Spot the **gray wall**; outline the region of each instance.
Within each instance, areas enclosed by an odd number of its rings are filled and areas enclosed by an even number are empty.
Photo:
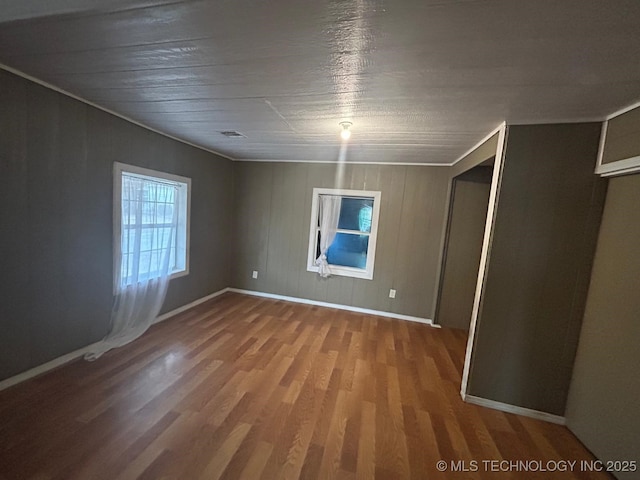
[[[603,460],[640,460],[640,454],[640,376],[637,371],[640,361],[640,221],[640,174],[610,179],[595,259],[567,408],[567,422],[569,427],[596,456]],[[617,474],[620,479],[638,478],[636,474]]]
[[[380,190],[382,195],[374,276],[373,281],[335,276],[325,280],[306,270],[312,195],[313,187],[334,187],[337,166],[325,164],[236,162],[235,167],[235,244],[233,282],[234,287],[423,317],[432,318],[441,244],[446,212],[447,191],[450,177],[449,169],[445,167],[426,167],[351,165],[345,167],[343,188]],[[396,299],[388,299],[389,288],[397,289]],[[257,280],[251,278],[252,269],[260,272]]]
[[[471,316],[476,287],[491,185],[491,167],[477,167],[467,173],[480,169],[489,173],[466,180],[465,174],[455,179],[453,187],[453,202],[449,219],[450,223],[442,279],[442,288],[437,313],[437,322],[443,326],[468,330]]]
[[[604,164],[633,157],[640,156],[640,106],[630,111],[611,119],[608,123],[606,139],[604,147],[602,163]]]
[[[2,234],[0,238],[0,293],[0,379],[8,377],[99,340],[107,332],[112,302],[112,165],[117,161],[192,177],[191,247],[190,274],[171,282],[164,310],[169,310],[228,286],[230,267],[227,249],[231,241],[232,166],[230,161],[161,136],[65,96],[0,70],[0,212]]]
[[[580,328],[606,185],[604,181],[593,174],[600,133],[600,123],[509,127],[501,187],[484,291],[480,308],[467,393],[484,398],[563,416]]]

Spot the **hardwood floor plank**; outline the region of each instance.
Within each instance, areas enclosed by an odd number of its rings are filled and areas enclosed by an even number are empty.
[[[336,400],[330,425],[326,440],[324,444],[324,452],[320,466],[318,478],[329,479],[336,478],[340,464],[342,448],[345,434],[347,420],[346,409],[346,399],[347,393],[343,390],[339,390]]]
[[[205,468],[200,477],[212,480],[218,480],[222,475],[225,469],[244,438],[251,428],[251,424],[242,423],[238,423],[236,427],[232,430],[220,448],[214,454],[210,462]]]
[[[437,434],[432,421],[432,415],[427,412],[419,409],[416,414],[420,438],[420,446],[424,454],[427,468],[430,473],[428,478],[441,479],[447,478],[447,474],[435,468],[437,461],[449,461],[453,459],[450,452],[444,452],[440,450]]]
[[[311,444],[307,453],[303,467],[301,471],[300,478],[302,480],[317,480],[321,462],[324,454],[324,447],[316,444]]]
[[[409,405],[403,405],[403,412],[404,428],[406,437],[409,460],[411,467],[411,479],[417,479],[428,478],[429,463],[434,464],[434,457],[431,457],[431,462],[428,461],[428,457],[423,450],[424,446],[423,442],[421,441],[418,420],[413,407]],[[435,459],[437,462],[437,455]]]
[[[389,411],[391,422],[392,430],[387,434],[392,437],[395,443],[396,457],[393,471],[397,472],[399,478],[410,478],[410,469],[407,446],[406,434],[404,428],[404,422],[399,378],[397,368],[388,365],[387,370],[388,392]]]
[[[293,407],[287,427],[278,443],[282,443],[287,451],[286,461],[281,467],[277,478],[294,479],[299,477],[305,461],[311,441],[315,425],[320,414],[323,400],[326,394],[325,390],[316,389],[311,381],[306,381]]]
[[[335,368],[329,381],[329,385],[324,396],[321,408],[321,413],[313,433],[312,442],[318,445],[324,446],[325,445],[338,394],[340,390],[338,388],[341,380],[342,370]]]
[[[163,452],[171,442],[172,437],[179,437],[189,433],[186,428],[189,424],[188,420],[190,416],[194,416],[197,414],[192,412],[188,412],[178,416],[173,423],[148,444],[148,445],[141,453],[131,460],[116,478],[122,480],[140,477],[143,473]]]
[[[260,477],[268,459],[271,455],[273,445],[266,442],[259,442],[250,458],[248,460],[246,464],[237,478],[241,480],[254,480]],[[236,478],[231,476],[228,478]]]
[[[91,363],[78,360],[0,393],[0,480],[224,479],[448,479],[497,479],[495,471],[451,472],[451,468],[485,460],[594,460],[584,446],[564,427],[463,403],[459,393],[466,341],[464,332],[332,309],[227,293],[152,327],[142,338]],[[607,479],[608,475],[598,472],[499,472],[500,479]],[[447,462],[448,471],[442,472],[435,467],[439,459]]]
[[[146,429],[142,428],[135,428],[123,430],[123,434],[113,441],[105,444],[97,451],[94,457],[77,465],[77,471],[69,473],[69,479],[83,480],[88,478],[106,480],[115,478],[179,417],[178,412],[170,411]]]
[[[376,415],[375,408],[375,403],[364,401],[362,404],[362,411],[360,429],[360,438],[358,444],[358,448],[356,478],[359,480],[367,480],[375,478],[376,454],[376,450],[375,437],[376,439],[375,422]]]

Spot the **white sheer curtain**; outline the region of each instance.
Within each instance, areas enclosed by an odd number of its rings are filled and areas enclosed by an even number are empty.
[[[121,237],[121,258],[116,270],[116,296],[111,318],[111,329],[107,336],[85,355],[86,360],[95,360],[110,349],[122,346],[136,339],[146,331],[156,318],[164,301],[175,256],[179,196],[176,185],[142,177],[123,174],[122,178]]]
[[[331,271],[327,262],[326,253],[333,242],[335,238],[339,220],[342,197],[334,195],[319,195],[319,201],[320,255],[315,262],[318,267],[318,274],[325,279],[331,275]]]

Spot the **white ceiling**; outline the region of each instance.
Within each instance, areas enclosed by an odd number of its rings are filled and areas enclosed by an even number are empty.
[[[0,5],[0,62],[153,128],[236,159],[337,161],[340,143],[338,122],[353,121],[348,162],[451,163],[501,123],[537,123],[597,120],[640,99],[640,0],[229,0],[207,1],[138,0],[1,0]],[[247,138],[229,139],[219,134],[223,130],[238,130]]]

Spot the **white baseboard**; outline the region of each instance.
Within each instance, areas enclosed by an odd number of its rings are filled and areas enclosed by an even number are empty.
[[[435,328],[440,328],[440,325],[434,324],[431,319],[424,318],[394,313],[338,304],[312,300],[298,297],[294,297],[255,291],[246,290],[234,288],[228,288],[227,291],[243,294],[280,300],[288,301],[292,302],[350,311],[367,314],[416,322],[426,324]]]
[[[528,417],[539,420],[561,425],[565,425],[566,421],[565,417],[527,408],[504,403],[479,397],[466,394],[461,394],[464,402],[501,411]]]
[[[99,343],[97,342],[59,357],[48,362],[38,366],[14,376],[6,379],[0,382],[0,391],[22,382],[56,368],[77,358],[82,356]]]
[[[14,376],[0,381],[0,391],[56,368],[77,358],[82,356],[96,346],[99,342],[87,346],[64,355]],[[218,296],[230,290],[226,288],[196,300],[190,303],[159,316],[153,323],[158,323]]]
[[[158,316],[153,323],[154,324],[164,321],[176,315],[192,308],[225,293],[230,290],[228,287],[208,295],[195,300],[192,302]]]

